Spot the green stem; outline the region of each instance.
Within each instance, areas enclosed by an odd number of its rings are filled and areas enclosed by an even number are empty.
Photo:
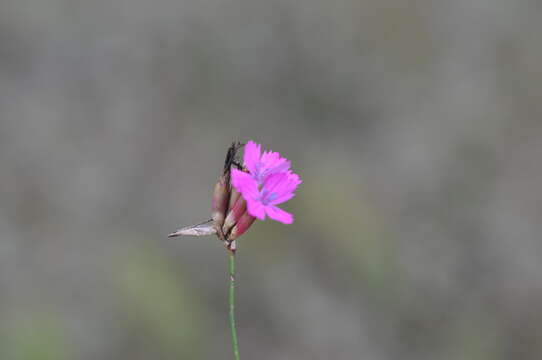
[[[229,276],[230,280],[229,285],[229,319],[232,337],[232,343],[234,356],[235,360],[240,360],[239,349],[236,327],[235,320],[235,250],[229,250]]]

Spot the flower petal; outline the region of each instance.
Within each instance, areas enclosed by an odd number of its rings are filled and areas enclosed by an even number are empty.
[[[260,163],[261,145],[257,144],[251,140],[245,145],[244,154],[244,165],[252,174],[256,173],[257,167],[257,163]]]
[[[249,214],[261,220],[265,220],[265,208],[263,204],[260,201],[252,199],[246,199],[247,203],[247,210]]]
[[[289,200],[295,196],[295,194],[293,193],[286,193],[268,202],[268,204],[273,205],[277,205],[285,202]]]
[[[265,207],[265,211],[270,218],[285,224],[291,224],[293,221],[293,215],[275,206],[270,205]]]
[[[269,192],[276,192],[278,188],[283,186],[282,184],[286,182],[288,180],[288,176],[284,173],[274,173],[276,174],[271,174],[268,176],[266,178],[263,185],[263,188]]]
[[[281,172],[287,171],[290,167],[290,161],[284,158],[280,157],[280,153],[269,151],[267,151],[262,154],[261,161],[264,174],[261,174],[264,176],[272,173]]]
[[[266,192],[271,193],[276,193],[275,198],[280,198],[288,194],[293,192],[301,182],[296,174],[290,173],[276,173],[268,176],[265,180],[263,188]]]
[[[242,194],[245,199],[254,199],[259,197],[259,193],[258,186],[257,182],[247,173],[237,169],[233,168],[231,170],[231,180],[232,184],[236,190]]]

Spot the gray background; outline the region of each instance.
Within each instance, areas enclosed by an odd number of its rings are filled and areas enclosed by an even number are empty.
[[[227,255],[215,238],[166,239],[164,235],[180,226],[202,221],[210,215],[211,192],[222,165],[225,151],[231,141],[252,139],[287,156],[304,181],[295,198],[283,207],[297,217],[291,226],[268,221],[256,223],[240,241],[238,315],[242,359],[378,359],[542,359],[542,191],[542,42],[542,5],[539,1],[441,0],[270,0],[97,0],[5,0],[0,2],[0,359],[68,359],[231,359],[227,315]]]

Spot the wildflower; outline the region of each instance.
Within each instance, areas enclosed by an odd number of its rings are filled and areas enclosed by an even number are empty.
[[[265,151],[261,155],[261,145],[249,140],[245,146],[244,155],[244,165],[249,172],[252,178],[256,180],[260,186],[263,183],[266,177],[274,173],[278,173],[288,171],[290,167],[290,161],[281,157],[279,153],[270,151]]]
[[[233,168],[231,171],[231,179],[233,187],[239,192],[246,201],[248,214],[263,221],[268,216],[272,219],[290,225],[293,221],[293,215],[281,209],[276,206],[294,197],[294,192],[301,181],[298,175],[289,170],[290,166],[290,162],[275,152],[265,152],[261,155],[260,145],[253,142],[249,141],[245,147],[244,164],[249,173]]]
[[[293,215],[275,206],[292,198],[297,187],[301,182],[299,176],[290,170],[290,163],[287,159],[280,157],[279,153],[268,151],[261,153],[261,146],[250,140],[246,145],[244,156],[244,168],[239,164],[236,157],[238,151],[242,145],[238,142],[234,142],[228,150],[222,173],[214,189],[212,199],[212,218],[199,224],[181,228],[167,236],[174,237],[188,235],[195,236],[216,235],[224,244],[229,251],[229,315],[233,350],[235,359],[239,360],[239,351],[235,321],[235,255],[237,248],[236,240],[250,228],[256,218],[263,220],[268,216],[272,219],[288,224],[293,223]]]
[[[270,151],[261,152],[261,145],[250,140],[245,146],[243,168],[237,163],[236,154],[241,145],[237,143],[233,143],[227,154],[223,172],[214,189],[212,203],[212,219],[203,223],[179,229],[168,236],[192,235],[199,236],[215,234],[223,241],[228,249],[235,251],[236,246],[235,240],[249,229],[256,218],[263,220],[268,216],[272,219],[287,224],[293,223],[293,215],[276,206],[294,197],[294,192],[301,182],[299,176],[290,170],[290,161],[281,157],[279,153]]]

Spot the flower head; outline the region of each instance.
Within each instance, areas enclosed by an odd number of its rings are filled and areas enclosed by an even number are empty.
[[[246,201],[248,213],[258,219],[263,220],[268,216],[272,219],[287,224],[293,223],[293,215],[281,209],[276,206],[294,197],[294,192],[301,181],[298,175],[289,170],[290,166],[290,162],[286,159],[281,157],[279,153],[269,151],[261,154],[260,145],[250,141],[245,145],[244,165],[249,172],[245,172],[237,169],[232,169],[231,173],[232,177],[232,184],[237,191],[241,194]]]
[[[259,185],[263,184],[266,177],[274,173],[278,173],[288,171],[290,167],[290,161],[281,157],[279,153],[271,151],[265,151],[261,154],[261,145],[249,140],[245,146],[244,155],[244,165],[252,177],[257,181]]]

